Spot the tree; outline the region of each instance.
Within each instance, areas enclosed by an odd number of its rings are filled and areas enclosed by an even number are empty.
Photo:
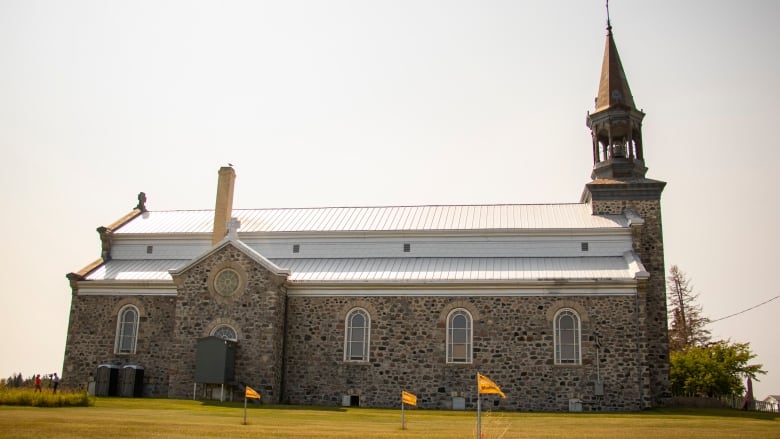
[[[747,364],[755,355],[750,350],[749,343],[733,343],[727,340],[712,343],[702,346],[693,346],[681,351],[672,352],[670,358],[671,366],[670,375],[672,394],[680,396],[707,396],[711,397],[726,396],[741,396],[744,391],[743,380],[747,377],[757,381],[757,375],[766,373],[762,368],[762,364]]]
[[[677,265],[673,265],[670,270],[670,274],[667,279],[667,286],[669,293],[669,328],[668,332],[670,352],[678,352],[694,346],[703,346],[711,340],[711,332],[706,328],[710,320],[702,315],[702,308],[696,302],[699,295],[693,289],[685,274]]]
[[[24,381],[21,373],[15,373],[6,379],[6,386],[9,387],[20,387],[23,385]]]

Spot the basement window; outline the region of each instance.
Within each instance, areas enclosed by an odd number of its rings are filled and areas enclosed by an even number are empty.
[[[294,244],[292,248],[292,252],[295,253],[299,253],[300,251],[300,245],[298,244]]]
[[[403,246],[403,252],[410,252],[411,247],[410,243],[404,243]]]
[[[582,242],[581,245],[581,251],[589,251],[589,243],[587,242]]]

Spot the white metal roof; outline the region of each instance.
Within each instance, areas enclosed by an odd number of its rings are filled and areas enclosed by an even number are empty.
[[[440,205],[418,206],[362,207],[304,208],[274,209],[233,209],[233,215],[241,221],[240,233],[307,232],[392,231],[449,231],[484,230],[559,229],[619,228],[627,227],[627,218],[622,215],[592,215],[588,204],[541,204],[537,205]],[[213,210],[192,210],[188,211],[147,211],[120,227],[115,234],[126,234],[211,233],[213,225]]]
[[[95,281],[114,280],[150,281],[159,280],[172,280],[168,270],[180,268],[190,262],[189,260],[111,260],[86,275],[85,280]]]
[[[634,279],[637,274],[636,270],[624,256],[612,257],[526,258],[347,258],[309,259],[271,259],[274,264],[291,271],[289,281],[300,283],[357,282],[432,282],[509,281],[580,280],[584,279],[601,280],[613,279],[618,280]],[[168,270],[182,268],[189,261],[177,260],[111,260],[87,276],[86,280],[171,280]]]
[[[576,257],[572,258],[394,258],[344,259],[276,259],[276,263],[293,271],[289,279],[293,282],[406,282],[469,281],[522,281],[590,279],[634,279],[634,274],[623,257]]]

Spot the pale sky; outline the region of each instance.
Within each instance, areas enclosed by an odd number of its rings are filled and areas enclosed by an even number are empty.
[[[237,172],[234,208],[384,205],[577,202],[592,169],[591,142],[584,115],[593,109],[605,40],[604,0],[532,1],[401,1],[116,1],[0,0],[0,184],[5,214],[0,217],[4,288],[0,295],[0,375],[61,372],[71,293],[65,274],[82,268],[101,254],[97,227],[108,225],[135,207],[137,192],[146,191],[149,210],[213,209],[218,168],[232,162]],[[648,177],[668,182],[662,201],[667,269],[676,263],[690,276],[706,315],[715,320],[779,295],[772,276],[780,237],[775,227],[780,191],[772,178],[780,162],[776,108],[780,102],[780,1],[614,0],[610,6],[616,42],[637,106],[647,113],[642,130]],[[749,343],[769,374],[754,386],[758,398],[780,393],[780,350],[776,345],[780,299],[711,326],[714,336]]]

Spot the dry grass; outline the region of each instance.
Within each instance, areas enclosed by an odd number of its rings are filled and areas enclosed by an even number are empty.
[[[400,423],[400,410],[351,408],[250,405],[247,416],[247,425],[243,425],[243,406],[239,403],[207,403],[187,400],[98,398],[93,407],[72,407],[47,409],[31,407],[0,406],[0,438],[38,438],[42,437],[87,439],[111,437],[158,438],[206,438],[219,437],[242,438],[313,438],[317,439],[372,438],[448,438],[473,438],[475,434],[475,412],[420,410],[406,410],[407,430],[402,430]],[[483,414],[483,431],[485,439],[502,438],[633,438],[695,439],[760,437],[765,438],[780,438],[780,415],[709,409],[677,409],[649,411],[638,413],[597,413],[567,414],[496,412]]]
[[[79,392],[69,391],[65,391],[54,394],[49,390],[38,392],[28,388],[11,388],[0,386],[0,405],[30,406],[37,407],[64,407],[89,406],[94,404],[95,398],[88,395],[85,391]]]

